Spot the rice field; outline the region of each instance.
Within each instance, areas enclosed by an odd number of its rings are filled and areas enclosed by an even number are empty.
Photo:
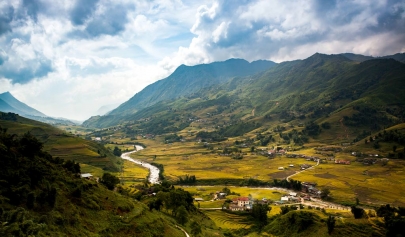
[[[390,203],[396,205],[405,205],[405,191],[403,187],[405,187],[405,161],[395,160],[390,162],[385,166],[378,164],[367,166],[355,162],[350,165],[322,164],[312,169],[294,176],[294,179],[304,181],[315,182],[321,187],[328,187],[331,191],[331,195],[335,202],[345,203],[344,202],[354,203],[356,198],[359,198],[360,202],[364,204],[383,204]]]
[[[131,157],[149,162],[156,162],[164,165],[165,169],[165,176],[171,180],[177,180],[180,176],[191,175],[195,175],[197,179],[231,178],[236,179],[253,178],[263,180],[271,180],[274,178],[284,178],[299,170],[299,165],[307,162],[302,159],[294,159],[282,157],[278,157],[271,159],[264,156],[248,153],[240,160],[235,160],[228,156],[221,156],[202,147],[202,145],[191,143],[175,143],[177,144],[158,146],[160,148],[150,147],[136,153]],[[285,167],[283,171],[278,170],[279,167]],[[288,167],[291,163],[295,167]]]
[[[163,164],[165,169],[165,175],[169,180],[176,181],[180,176],[195,175],[197,180],[210,179],[241,179],[252,178],[267,181],[277,178],[282,179],[300,170],[299,165],[304,164],[316,165],[314,161],[308,161],[302,158],[288,158],[284,156],[277,156],[273,159],[251,153],[245,148],[246,155],[240,160],[235,160],[230,157],[217,154],[215,148],[222,146],[214,143],[214,151],[204,148],[203,144],[191,142],[168,144],[163,144],[155,140],[144,140],[149,142],[148,148],[133,154],[133,158]],[[334,202],[346,204],[354,204],[357,196],[362,204],[378,205],[388,203],[398,206],[405,206],[405,189],[405,161],[399,160],[390,160],[386,166],[379,164],[368,166],[355,162],[355,157],[351,156],[349,152],[334,153],[336,159],[351,160],[352,165],[339,165],[331,162],[319,165],[315,169],[311,169],[293,176],[293,179],[309,182],[317,182],[318,188],[329,187]],[[294,153],[316,156],[320,156],[314,148],[318,144],[312,144],[312,147]],[[188,190],[198,195],[202,195],[196,190]],[[284,170],[279,170],[278,167],[284,167]],[[240,195],[245,195],[243,190]],[[209,190],[214,192],[219,190]]]
[[[250,221],[249,220],[248,221],[246,216],[243,216],[226,212],[219,210],[203,210],[203,213],[207,215],[210,219],[214,221],[217,226],[224,229],[235,229],[248,228],[252,225]]]

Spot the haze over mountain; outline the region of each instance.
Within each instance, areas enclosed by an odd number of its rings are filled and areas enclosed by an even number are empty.
[[[116,108],[121,104],[111,104],[107,105],[104,105],[102,106],[97,110],[95,115],[101,115],[99,116],[105,115],[112,111],[112,110]]]
[[[1,94],[0,93],[0,98],[2,102],[0,106],[0,111],[7,112],[11,112],[19,114],[23,116],[26,115],[45,117],[46,117],[46,115],[23,103],[18,100],[9,92],[5,92]]]
[[[24,117],[30,118],[39,121],[51,124],[59,123],[72,125],[78,122],[76,120],[75,122],[62,118],[54,118],[50,117],[35,109],[18,100],[9,92],[5,92],[1,94],[0,95],[0,111],[5,112],[10,112],[18,114]]]

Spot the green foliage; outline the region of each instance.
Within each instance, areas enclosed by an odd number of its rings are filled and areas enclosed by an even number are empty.
[[[274,235],[279,236],[306,236],[301,233],[313,226],[318,218],[315,213],[304,211],[290,211],[284,215],[277,217],[271,221],[269,225],[266,226],[263,230]]]
[[[320,126],[314,123],[315,122],[311,122],[307,124],[304,129],[303,132],[304,133],[309,136],[314,137],[320,134],[321,132]]]
[[[198,236],[202,233],[201,226],[201,225],[197,223],[199,222],[194,221],[192,222],[191,222],[190,226],[191,230],[191,234],[194,236]]]
[[[359,219],[364,217],[366,214],[363,208],[358,207],[354,206],[352,206],[351,209],[352,214],[353,214],[355,219]]]
[[[6,133],[5,129],[0,128],[0,164],[2,168],[0,175],[0,236],[63,236],[67,235],[80,236],[161,236],[163,232],[172,237],[179,236],[183,233],[176,229],[172,220],[168,220],[164,215],[156,215],[146,210],[145,206],[119,194],[108,190],[94,181],[81,179],[74,168],[77,163],[65,161],[58,158],[54,158],[39,148],[42,146],[37,142],[36,138],[29,134],[20,137]],[[181,203],[192,203],[192,198],[190,194],[189,201]],[[32,148],[32,153],[28,152]]]
[[[185,207],[183,205],[179,207],[178,207],[176,211],[176,217],[179,223],[182,225],[186,224],[188,220],[188,213]]]
[[[274,179],[273,182],[273,186],[275,187],[279,187],[296,190],[297,191],[301,191],[302,187],[302,185],[301,181],[291,179],[290,178],[288,182],[286,179],[280,180]]]
[[[181,141],[182,137],[183,138],[182,136],[178,136],[177,134],[173,133],[174,134],[166,135],[164,138],[165,142],[168,143],[176,142]]]
[[[118,157],[120,157],[122,153],[121,149],[120,149],[116,146],[115,145],[113,152],[114,155]]]
[[[322,187],[321,194],[321,199],[326,200],[329,198],[330,193],[330,189],[326,187],[324,187],[323,189]]]
[[[113,190],[117,184],[121,183],[120,182],[119,178],[109,173],[104,173],[101,180],[101,183],[105,185],[109,190]]]
[[[203,142],[208,141],[213,141],[217,142],[226,140],[226,139],[223,135],[216,131],[212,132],[199,131],[196,135],[197,138],[201,138]]]
[[[184,178],[180,177],[179,176],[179,181],[178,179],[177,184],[191,184],[189,185],[195,184],[197,180],[195,176],[196,175],[189,175],[187,174]]]
[[[268,206],[268,204],[260,203],[257,202],[253,204],[252,211],[251,213],[253,218],[259,227],[260,228],[261,228],[267,224],[267,220],[268,218],[267,214],[270,210],[271,212],[271,207]]]
[[[387,205],[383,205],[376,209],[377,214],[379,217],[383,217],[385,222],[385,226],[387,230],[386,236],[390,237],[401,236],[405,236],[404,226],[405,224],[405,208],[401,207],[398,208],[392,207],[388,204]]]

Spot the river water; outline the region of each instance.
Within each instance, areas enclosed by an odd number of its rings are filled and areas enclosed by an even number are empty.
[[[141,146],[135,145],[136,149],[136,150],[130,152],[122,153],[121,158],[132,162],[142,166],[148,169],[149,169],[149,177],[148,181],[152,184],[155,184],[160,182],[159,179],[159,172],[160,172],[158,168],[146,162],[134,159],[130,157],[130,154],[134,153],[143,149],[145,149]]]

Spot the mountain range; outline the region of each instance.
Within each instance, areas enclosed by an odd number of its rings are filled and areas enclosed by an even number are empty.
[[[140,119],[147,119],[150,126],[144,124],[149,132],[159,133],[179,131],[189,125],[190,121],[184,120],[185,116],[202,118],[207,116],[207,111],[212,116],[216,114],[246,121],[256,121],[267,116],[276,115],[285,120],[289,120],[299,117],[310,117],[315,120],[336,113],[350,117],[366,107],[373,111],[386,110],[378,115],[389,117],[387,121],[400,120],[405,117],[401,107],[405,100],[403,93],[405,72],[405,53],[375,58],[368,56],[345,53],[347,54],[328,55],[316,53],[307,59],[278,63],[263,61],[249,63],[243,60],[237,59],[189,67],[183,65],[178,68],[168,77],[150,85],[114,110],[104,116],[92,117],[82,124],[87,127],[99,128],[134,122]],[[225,119],[218,117],[219,122]]]
[[[1,94],[0,95],[0,111],[5,112],[9,112],[21,115],[21,116],[32,119],[37,121],[44,122],[50,124],[60,124],[73,125],[78,123],[66,119],[60,118],[56,118],[50,117],[39,111],[29,106],[15,98],[10,92],[5,92]]]

